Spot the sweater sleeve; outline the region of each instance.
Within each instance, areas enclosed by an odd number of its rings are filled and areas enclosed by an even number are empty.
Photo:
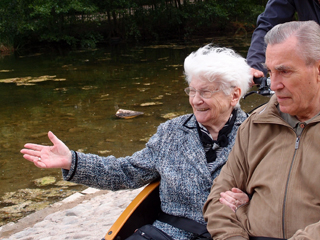
[[[248,167],[246,163],[246,146],[243,146],[248,142],[242,133],[243,131],[243,124],[238,131],[236,142],[230,154],[227,162],[222,169],[219,176],[215,179],[211,189],[211,191],[203,209],[204,217],[207,222],[207,228],[212,237],[217,240],[224,239],[243,239],[241,238],[248,239],[248,235],[241,223],[237,218],[236,214],[227,206],[219,203],[220,193],[229,190],[233,187],[236,187],[244,191],[246,190],[245,185],[248,173]],[[241,216],[242,220],[247,216]]]
[[[70,170],[62,170],[64,180],[75,182],[84,185],[101,189],[117,190],[122,189],[131,189],[138,188],[158,178],[159,177],[159,173],[157,169],[157,163],[160,158],[159,156],[163,147],[163,140],[165,132],[161,124],[156,134],[152,136],[146,145],[142,150],[136,152],[131,156],[121,157],[117,158],[111,155],[106,157],[99,156],[94,154],[87,153],[73,152],[72,157],[72,164]]]
[[[257,69],[264,72],[265,76],[267,75],[267,72],[263,65],[265,61],[265,49],[266,47],[264,41],[264,37],[269,30],[276,25],[280,23],[284,23],[292,20],[294,16],[296,9],[293,0],[269,0],[266,6],[265,11],[258,16],[257,21],[257,26],[252,36],[251,43],[247,56],[247,61],[249,65],[253,68]]]

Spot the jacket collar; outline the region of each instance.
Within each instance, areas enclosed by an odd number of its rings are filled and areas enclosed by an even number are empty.
[[[183,127],[190,129],[198,128],[197,127],[197,122],[196,118],[194,114],[191,114],[190,117],[189,116],[183,124]]]
[[[272,123],[277,124],[288,125],[283,119],[280,115],[278,108],[277,109],[278,104],[277,99],[275,93],[271,98],[268,103],[262,106],[253,112],[251,115],[253,115],[253,122],[256,123]],[[316,123],[320,122],[320,116],[317,116],[312,119],[309,123]]]

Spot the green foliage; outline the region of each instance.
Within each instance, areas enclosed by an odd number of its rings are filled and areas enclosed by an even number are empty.
[[[27,1],[17,0],[1,0],[0,3],[0,43],[1,43],[10,47],[14,47],[13,46],[16,40],[17,35],[24,31],[24,25],[23,23],[25,19],[25,13],[24,15],[25,7],[24,2],[28,2]]]
[[[111,38],[119,38],[137,41],[148,39],[156,40],[161,39],[189,37],[206,29],[206,31],[216,29],[222,30],[238,24],[245,25],[254,25],[257,17],[263,10],[267,0],[168,0],[49,0],[0,0],[0,43],[14,46],[18,46],[30,42],[64,43],[71,46],[94,47],[97,42]]]
[[[33,3],[28,6],[30,10],[31,24],[29,25],[30,29],[38,33],[40,38],[38,39],[41,41],[56,42],[63,41],[70,45],[75,46],[78,42],[83,40],[81,36],[79,39],[79,33],[74,30],[81,30],[75,27],[79,22],[85,26],[91,21],[84,22],[82,18],[84,14],[93,14],[96,10],[95,6],[89,5],[86,1],[76,0],[67,1],[65,0],[34,0]],[[88,32],[84,36],[85,39],[88,39]],[[91,37],[89,35],[89,40]]]
[[[228,12],[232,21],[237,21],[241,20],[243,22],[255,22],[257,17],[264,9],[265,5],[267,1],[261,1],[262,3],[261,5],[257,4],[257,0],[219,0],[219,5],[223,7],[224,9],[228,9]]]

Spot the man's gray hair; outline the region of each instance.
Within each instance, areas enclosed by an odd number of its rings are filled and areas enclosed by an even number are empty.
[[[296,37],[298,41],[297,46],[297,51],[299,51],[305,61],[306,65],[310,65],[314,63],[320,59],[320,28],[319,24],[314,21],[293,21],[279,24],[272,28],[265,36],[265,44],[270,45],[278,44],[283,42],[292,36]]]

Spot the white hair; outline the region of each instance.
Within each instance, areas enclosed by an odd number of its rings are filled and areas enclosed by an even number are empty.
[[[211,82],[217,83],[219,89],[223,91],[227,95],[231,94],[232,87],[239,87],[241,90],[241,98],[249,90],[252,79],[252,75],[250,72],[250,66],[246,62],[245,58],[236,53],[233,49],[227,48],[215,47],[209,44],[199,49],[195,52],[193,52],[184,60],[184,72],[186,80],[189,85],[193,78],[197,78]],[[239,107],[240,105],[238,101],[237,106]]]

